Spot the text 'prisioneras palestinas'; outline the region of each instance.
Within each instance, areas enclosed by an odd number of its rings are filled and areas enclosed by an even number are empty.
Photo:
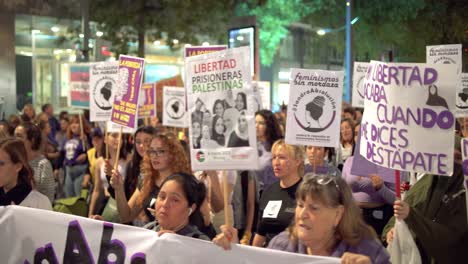
[[[198,93],[230,90],[242,88],[243,85],[242,76],[243,78],[242,71],[237,69],[237,63],[235,59],[230,59],[226,60],[221,60],[210,62],[199,63],[194,65],[193,67],[192,86],[193,93]]]

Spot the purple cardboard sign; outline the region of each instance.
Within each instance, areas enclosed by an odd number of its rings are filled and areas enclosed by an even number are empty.
[[[139,96],[139,104],[138,102],[139,108],[138,117],[139,119],[148,118],[154,116],[156,116],[156,84],[154,83],[143,83],[141,92]]]
[[[111,121],[115,123],[132,129],[136,127],[136,124],[138,112],[138,101],[140,88],[142,83],[142,79],[144,67],[144,59],[140,58],[123,55],[119,55],[119,62],[118,85],[118,90],[116,94],[112,110]]]
[[[209,53],[223,50],[227,49],[227,46],[225,45],[216,45],[212,46],[202,46],[186,47],[185,50],[185,57],[188,57],[200,55]]]
[[[351,174],[353,175],[360,176],[369,177],[369,175],[374,174],[379,175],[385,183],[386,182],[395,183],[395,170],[379,166],[369,161],[360,155],[360,145],[361,131],[360,129],[357,141],[355,145],[353,162],[351,168]]]

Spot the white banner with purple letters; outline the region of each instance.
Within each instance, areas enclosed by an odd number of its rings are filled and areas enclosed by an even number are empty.
[[[152,263],[191,264],[224,263],[228,264],[241,263],[281,263],[296,264],[315,263],[319,264],[340,263],[340,259],[327,257],[315,257],[278,251],[245,246],[234,245],[231,251],[226,251],[210,242],[172,234],[166,234],[160,237],[153,231],[125,225],[109,223],[71,215],[17,206],[0,207],[0,254],[2,263],[80,263],[84,264],[103,263],[124,263],[137,264]]]
[[[364,84],[365,110],[361,125],[361,135],[360,154],[368,160],[380,166],[405,171],[430,173],[430,174],[451,176],[453,172],[453,158],[455,118],[452,112],[455,107],[455,96],[453,89],[457,79],[456,66],[447,64],[391,63],[372,61],[369,67]]]

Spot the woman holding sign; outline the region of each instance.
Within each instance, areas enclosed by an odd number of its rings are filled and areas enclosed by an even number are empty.
[[[272,162],[274,174],[279,180],[264,191],[260,200],[258,219],[257,233],[254,238],[252,246],[262,247],[268,245],[268,242],[275,236],[286,229],[289,225],[294,215],[294,209],[296,205],[296,199],[295,197],[297,188],[301,182],[304,171],[304,152],[302,147],[287,144],[282,140],[277,140],[272,147]]]
[[[158,194],[162,183],[168,176],[177,172],[191,173],[188,160],[184,150],[182,146],[174,135],[170,134],[159,134],[152,138],[151,142],[143,158],[141,168],[142,180],[128,201],[125,195],[124,179],[121,174],[114,170],[110,182],[115,191],[115,197],[120,218],[122,223],[128,223],[134,220],[143,210],[154,206],[154,200]]]
[[[52,210],[51,203],[47,197],[34,189],[34,185],[33,172],[27,161],[27,153],[23,141],[18,139],[10,138],[5,138],[0,141],[0,206],[16,205],[47,210]]]
[[[118,171],[125,179],[127,166],[126,157],[125,144],[121,144],[120,150],[118,149],[119,133],[107,133],[105,140],[108,150],[110,159],[108,160],[102,157],[96,161],[95,174],[93,193],[91,198],[89,214],[91,218],[95,213],[99,214],[101,210],[96,210],[100,207],[98,201],[102,201],[103,196],[106,200],[104,210],[102,214],[103,219],[110,222],[118,222],[118,212],[109,208],[115,207],[115,200],[112,198],[107,190],[109,186],[109,182],[106,175],[106,167],[116,163],[117,153],[119,150]]]
[[[350,189],[344,180],[338,177],[326,175],[318,175],[306,174],[296,193],[297,203],[294,209],[294,220],[287,230],[274,237],[269,244],[268,248],[289,252],[312,255],[338,257],[342,259],[342,263],[357,263],[368,264],[375,263],[379,264],[390,263],[389,255],[381,244],[372,228],[365,223],[360,215],[360,211],[353,200]],[[213,241],[225,249],[230,249],[230,242],[236,242],[232,239],[237,230],[223,226],[223,234],[218,235]]]

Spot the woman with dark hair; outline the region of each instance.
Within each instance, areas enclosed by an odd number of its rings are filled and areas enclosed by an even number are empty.
[[[256,113],[255,117],[257,140],[257,145],[259,153],[260,170],[257,171],[257,178],[259,182],[260,193],[261,192],[273,183],[278,181],[273,172],[271,160],[272,156],[271,151],[272,145],[279,139],[283,138],[280,126],[278,122],[273,113],[269,110],[261,110]]]
[[[236,97],[235,102],[235,107],[238,111],[242,111],[247,109],[247,102],[245,93],[241,92],[239,92]]]
[[[213,112],[212,112],[214,116],[217,116],[222,117],[224,113],[225,107],[223,100],[217,99],[214,104],[213,107]]]
[[[157,221],[147,224],[146,228],[156,231],[160,235],[167,233],[174,233],[179,235],[191,237],[210,241],[209,237],[198,229],[198,226],[203,225],[203,217],[200,209],[205,200],[207,191],[205,185],[197,180],[193,175],[182,173],[176,173],[167,177],[161,184],[161,188],[157,196],[154,213]]]
[[[274,174],[271,161],[272,160],[271,149],[274,142],[281,138],[281,132],[277,122],[272,112],[268,110],[261,110],[256,113],[255,117],[257,141],[257,145],[259,156],[259,170],[255,171],[237,171],[237,179],[234,186],[232,202],[234,210],[234,225],[239,231],[239,235],[241,239],[241,244],[250,244],[251,237],[256,227],[259,194],[271,184],[278,181]]]
[[[29,163],[33,171],[33,175],[37,190],[48,197],[51,203],[53,203],[55,198],[55,181],[52,166],[50,162],[43,154],[41,149],[43,136],[38,126],[37,126],[30,122],[24,122],[15,129],[15,137],[24,140],[26,150]]]
[[[200,141],[202,137],[202,127],[201,129],[202,120],[197,118],[192,118],[191,137],[191,144],[192,144],[194,149],[198,149],[201,147],[200,142]]]
[[[109,153],[109,160],[105,160],[103,157],[99,158],[96,162],[94,185],[93,192],[91,199],[89,211],[89,217],[92,217],[96,214],[100,214],[100,206],[99,201],[103,202],[104,205],[111,206],[115,201],[110,196],[107,190],[109,182],[106,176],[106,166],[113,166],[117,163],[117,169],[121,175],[125,178],[127,165],[126,158],[126,147],[123,139],[119,150],[117,149],[119,138],[119,133],[108,133],[105,138],[105,144],[107,145]],[[118,214],[116,210],[113,212],[103,212],[103,219],[112,222],[118,222]],[[100,199],[103,194],[105,196],[104,201]],[[117,151],[119,151],[119,159],[117,160]]]
[[[288,229],[275,236],[269,243],[268,248],[283,251],[311,255],[337,257],[341,258],[342,263],[383,264],[390,263],[389,255],[378,239],[373,229],[364,222],[360,214],[360,210],[353,200],[350,188],[343,179],[334,176],[324,175],[306,174],[296,193],[297,201],[294,212],[294,217]],[[235,242],[235,229],[223,226],[223,233],[217,236],[213,241],[220,246],[226,249],[230,249],[230,242]]]
[[[228,142],[227,147],[240,147],[249,146],[248,129],[248,124],[245,111],[241,111],[237,121],[237,123],[234,130],[231,134]]]
[[[305,150],[308,162],[305,166],[305,173],[327,174],[334,176],[341,177],[341,171],[337,167],[329,163],[333,160],[334,152],[334,148],[327,147],[307,146],[306,145]]]
[[[22,140],[11,138],[0,139],[0,206],[16,205],[41,209],[48,210],[52,210],[51,203],[47,197],[34,189],[34,184],[33,173],[27,161],[27,153]]]
[[[226,130],[222,116],[215,115],[213,118],[213,125],[211,135],[211,139],[213,139],[219,146],[224,147],[226,144],[224,133]]]
[[[342,169],[343,165],[348,157],[352,156],[353,154],[353,149],[355,144],[354,137],[355,139],[354,130],[354,121],[350,119],[344,119],[341,121],[340,130],[340,145],[337,149],[337,159],[336,163],[338,168]]]
[[[21,116],[21,121],[26,122],[32,122],[34,121],[36,117],[36,113],[33,105],[31,104],[25,104],[23,108],[23,112]]]

